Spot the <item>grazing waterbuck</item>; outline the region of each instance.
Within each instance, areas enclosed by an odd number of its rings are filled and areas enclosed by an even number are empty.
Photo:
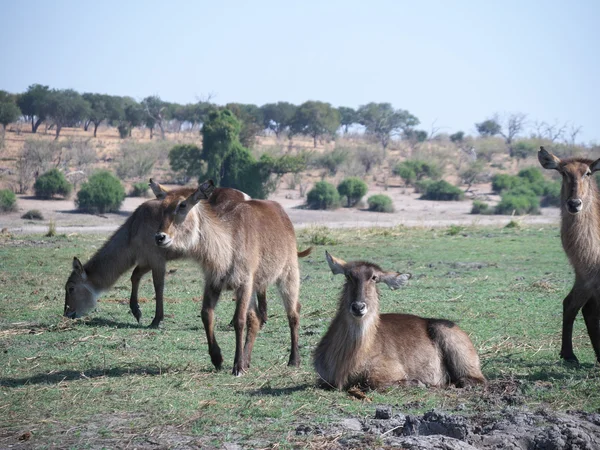
[[[65,285],[65,296],[64,315],[71,318],[81,317],[96,308],[97,300],[101,293],[111,287],[123,273],[136,266],[131,276],[132,288],[130,298],[130,310],[139,323],[142,316],[138,301],[138,290],[141,278],[151,270],[156,298],[156,307],[155,316],[150,327],[158,327],[164,316],[163,297],[166,262],[183,257],[182,253],[172,249],[157,248],[154,244],[154,236],[162,218],[161,201],[168,192],[161,186],[150,179],[150,185],[159,200],[149,200],[138,207],[126,221],[91,258],[84,266],[77,257],[73,258],[72,271]],[[236,202],[243,201],[250,198],[245,194],[235,189],[222,188],[215,191],[211,199],[213,209],[226,209]],[[266,306],[264,315],[266,321]]]
[[[575,272],[575,283],[563,302],[562,342],[560,356],[567,361],[577,363],[578,359],[573,351],[572,338],[573,326],[576,316],[581,308],[588,333],[598,362],[600,362],[600,194],[592,174],[600,169],[600,159],[596,160],[577,158],[561,159],[541,147],[537,156],[541,165],[546,169],[558,170],[562,177],[561,198],[560,202],[561,216],[561,239],[563,248]]]
[[[201,184],[197,190],[186,193],[168,194],[162,203],[163,218],[155,236],[156,243],[159,247],[173,250],[195,258],[202,267],[205,277],[205,284],[201,316],[206,334],[211,361],[218,370],[224,361],[214,334],[214,309],[223,289],[232,289],[237,303],[233,322],[236,336],[236,348],[232,373],[237,376],[243,373],[250,365],[251,353],[260,324],[255,306],[251,300],[252,293],[256,292],[259,302],[265,303],[266,288],[275,282],[281,295],[288,319],[291,335],[291,348],[288,366],[298,366],[300,362],[298,347],[298,335],[300,304],[298,300],[299,290],[299,278],[298,257],[309,255],[311,248],[298,254],[293,225],[282,207],[276,202],[264,200],[250,200],[238,203],[228,210],[219,213],[214,211],[205,200],[210,197],[214,187],[211,180]],[[246,341],[243,347],[243,334],[246,327]]]
[[[355,385],[375,389],[401,384],[422,383],[431,386],[443,386],[451,384],[461,387],[469,384],[486,383],[480,368],[479,357],[468,335],[452,322],[447,320],[423,318],[407,314],[380,314],[377,283],[384,282],[393,290],[406,283],[411,275],[385,271],[375,264],[361,261],[346,262],[333,256],[326,252],[326,258],[333,274],[342,274],[347,278],[341,293],[337,312],[327,331],[314,351],[313,360],[315,369],[321,379],[322,385],[344,390]]]

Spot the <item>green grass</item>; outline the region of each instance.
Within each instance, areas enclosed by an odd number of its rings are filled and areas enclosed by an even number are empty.
[[[269,320],[257,338],[250,371],[239,379],[230,375],[234,351],[234,330],[228,325],[235,309],[231,293],[225,291],[218,306],[216,334],[225,358],[224,371],[215,372],[208,356],[200,312],[203,279],[196,265],[181,260],[170,264],[165,289],[165,323],[157,331],[138,326],[128,309],[129,272],[102,296],[98,311],[81,321],[63,320],[64,286],[74,255],[86,261],[103,242],[107,236],[17,236],[0,241],[0,422],[0,446],[10,443],[2,438],[30,430],[35,445],[84,447],[96,439],[135,443],[143,436],[172,432],[191,436],[203,446],[218,446],[231,440],[250,446],[303,446],[309,438],[295,435],[296,425],[309,423],[323,426],[349,416],[373,416],[375,404],[392,404],[407,412],[421,412],[435,407],[450,410],[460,407],[462,414],[494,410],[515,403],[535,408],[543,405],[557,410],[578,409],[597,411],[600,407],[600,380],[582,318],[575,323],[574,346],[582,366],[572,367],[559,362],[562,300],[572,285],[573,275],[562,250],[557,227],[524,227],[517,229],[467,227],[454,234],[447,229],[406,229],[320,230],[334,246],[317,246],[310,257],[301,259],[301,368],[288,368],[289,334],[285,312],[274,290],[269,291]],[[346,260],[360,259],[374,261],[387,270],[409,271],[414,275],[408,287],[397,291],[381,288],[381,312],[402,312],[454,320],[468,332],[478,350],[489,386],[472,390],[403,388],[367,394],[372,402],[360,401],[344,393],[317,389],[310,356],[334,313],[343,277],[333,277],[324,258],[325,249]],[[141,284],[143,325],[149,325],[154,309],[152,282],[148,275]],[[299,249],[316,243],[314,230],[298,231]]]

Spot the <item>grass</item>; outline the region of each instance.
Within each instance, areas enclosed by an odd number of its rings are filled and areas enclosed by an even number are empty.
[[[208,357],[205,336],[199,314],[203,281],[196,265],[185,261],[170,262],[165,291],[165,323],[157,331],[138,326],[128,309],[129,272],[102,296],[99,311],[82,320],[70,321],[62,318],[64,287],[75,254],[86,261],[104,241],[107,236],[16,236],[3,238],[0,247],[0,282],[9,288],[0,290],[0,447],[15,443],[18,436],[31,431],[31,445],[83,448],[100,439],[109,447],[126,442],[138,445],[150,436],[184,436],[202,447],[219,447],[225,442],[237,442],[249,447],[306,446],[308,437],[296,436],[295,428],[302,424],[325,426],[346,417],[374,416],[375,404],[393,404],[404,412],[419,413],[436,407],[466,414],[500,409],[507,405],[546,406],[555,410],[578,409],[597,412],[600,407],[600,380],[582,318],[575,323],[574,346],[582,366],[574,368],[559,361],[562,300],[570,288],[574,277],[561,248],[558,230],[554,227],[532,228],[523,226],[517,229],[467,227],[456,235],[445,229],[409,229],[401,227],[384,229],[329,230],[325,241],[336,241],[335,247],[317,245],[311,256],[300,260],[302,315],[300,333],[302,366],[288,369],[289,337],[286,315],[274,290],[269,290],[269,320],[256,341],[250,372],[236,379],[230,375],[234,351],[234,330],[228,325],[234,311],[231,292],[225,292],[217,308],[216,334],[225,358],[224,371],[215,372]],[[323,257],[326,249],[345,260],[362,259],[376,262],[385,269],[412,272],[410,286],[395,292],[381,287],[382,312],[400,311],[455,320],[469,333],[480,354],[484,372],[490,382],[486,389],[463,390],[451,389],[399,388],[367,393],[368,401],[361,401],[342,392],[317,390],[309,355],[330,323],[343,279],[332,275]],[[144,278],[140,292],[144,325],[150,324],[154,306],[151,277]],[[298,233],[299,249],[317,243],[311,230]]]

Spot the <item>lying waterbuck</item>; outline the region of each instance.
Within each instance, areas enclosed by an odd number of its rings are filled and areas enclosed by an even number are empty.
[[[163,297],[166,262],[184,256],[180,251],[157,248],[154,244],[154,236],[162,218],[161,201],[166,195],[167,191],[160,185],[150,180],[150,185],[159,200],[150,200],[139,206],[126,221],[91,258],[84,266],[77,257],[73,258],[73,269],[65,285],[65,296],[64,315],[71,318],[81,317],[96,308],[97,300],[101,293],[111,287],[121,275],[135,265],[131,278],[132,287],[130,299],[130,310],[139,323],[142,316],[138,301],[138,290],[140,281],[145,274],[152,270],[152,275],[156,298],[156,307],[155,316],[150,327],[157,327],[164,317]],[[243,201],[249,198],[246,194],[234,189],[223,188],[215,191],[211,199],[212,207],[217,209],[230,207],[233,203]]]
[[[355,385],[376,389],[399,384],[423,383],[430,386],[444,386],[452,383],[459,387],[469,384],[484,383],[485,379],[480,369],[479,357],[467,334],[449,320],[423,318],[407,314],[379,314],[379,296],[376,284],[383,281],[393,290],[406,283],[411,275],[384,271],[378,265],[360,261],[347,263],[326,253],[326,258],[333,274],[342,274],[347,278],[341,294],[337,313],[314,353],[314,366],[321,379],[321,384],[339,389],[349,388]]]
[[[562,175],[561,202],[561,234],[562,246],[575,272],[575,283],[563,302],[562,342],[560,356],[567,361],[577,363],[578,360],[573,351],[572,336],[574,320],[581,309],[597,361],[600,362],[600,196],[595,180],[591,175],[600,169],[600,159],[594,161],[589,159],[579,158],[561,159],[541,147],[537,157],[544,168],[557,170]]]
[[[256,292],[260,303],[264,299],[267,287],[275,282],[281,295],[288,319],[291,335],[290,366],[298,366],[300,362],[298,347],[298,334],[300,305],[298,301],[299,287],[299,271],[297,258],[308,255],[312,248],[298,254],[293,225],[282,207],[276,202],[264,200],[252,200],[238,203],[232,208],[221,213],[215,212],[206,201],[215,187],[211,180],[201,184],[197,190],[186,193],[168,194],[162,204],[163,219],[155,237],[156,245],[194,257],[200,264],[206,277],[202,309],[202,319],[206,334],[211,361],[217,369],[221,368],[223,360],[220,348],[214,334],[214,308],[223,289],[233,289],[236,301],[236,309],[233,322],[236,334],[236,349],[232,374],[238,376],[249,367],[253,345],[260,325],[251,297],[252,293]],[[246,346],[243,348],[243,332],[247,325]]]

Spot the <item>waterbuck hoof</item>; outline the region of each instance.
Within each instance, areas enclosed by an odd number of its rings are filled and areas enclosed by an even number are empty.
[[[299,367],[300,365],[300,359],[298,358],[290,358],[289,363],[288,361],[288,366],[291,367]]]
[[[155,329],[159,328],[160,323],[161,321],[160,319],[158,320],[155,318],[151,323],[148,328]]]
[[[138,308],[136,309],[132,309],[132,311],[131,311],[136,320],[137,320],[138,324],[140,323],[142,317],[142,313],[140,309]]]
[[[232,369],[232,374],[237,377],[238,377],[244,374],[246,371],[244,368],[237,364],[234,364],[233,371]]]
[[[221,357],[220,353],[219,355],[213,356],[211,354],[211,360],[213,365],[215,366],[216,370],[221,370],[223,361],[222,355]]]
[[[579,365],[579,363],[578,359],[574,354],[566,355],[562,355],[562,353],[560,354],[561,358],[567,363],[571,365]]]

